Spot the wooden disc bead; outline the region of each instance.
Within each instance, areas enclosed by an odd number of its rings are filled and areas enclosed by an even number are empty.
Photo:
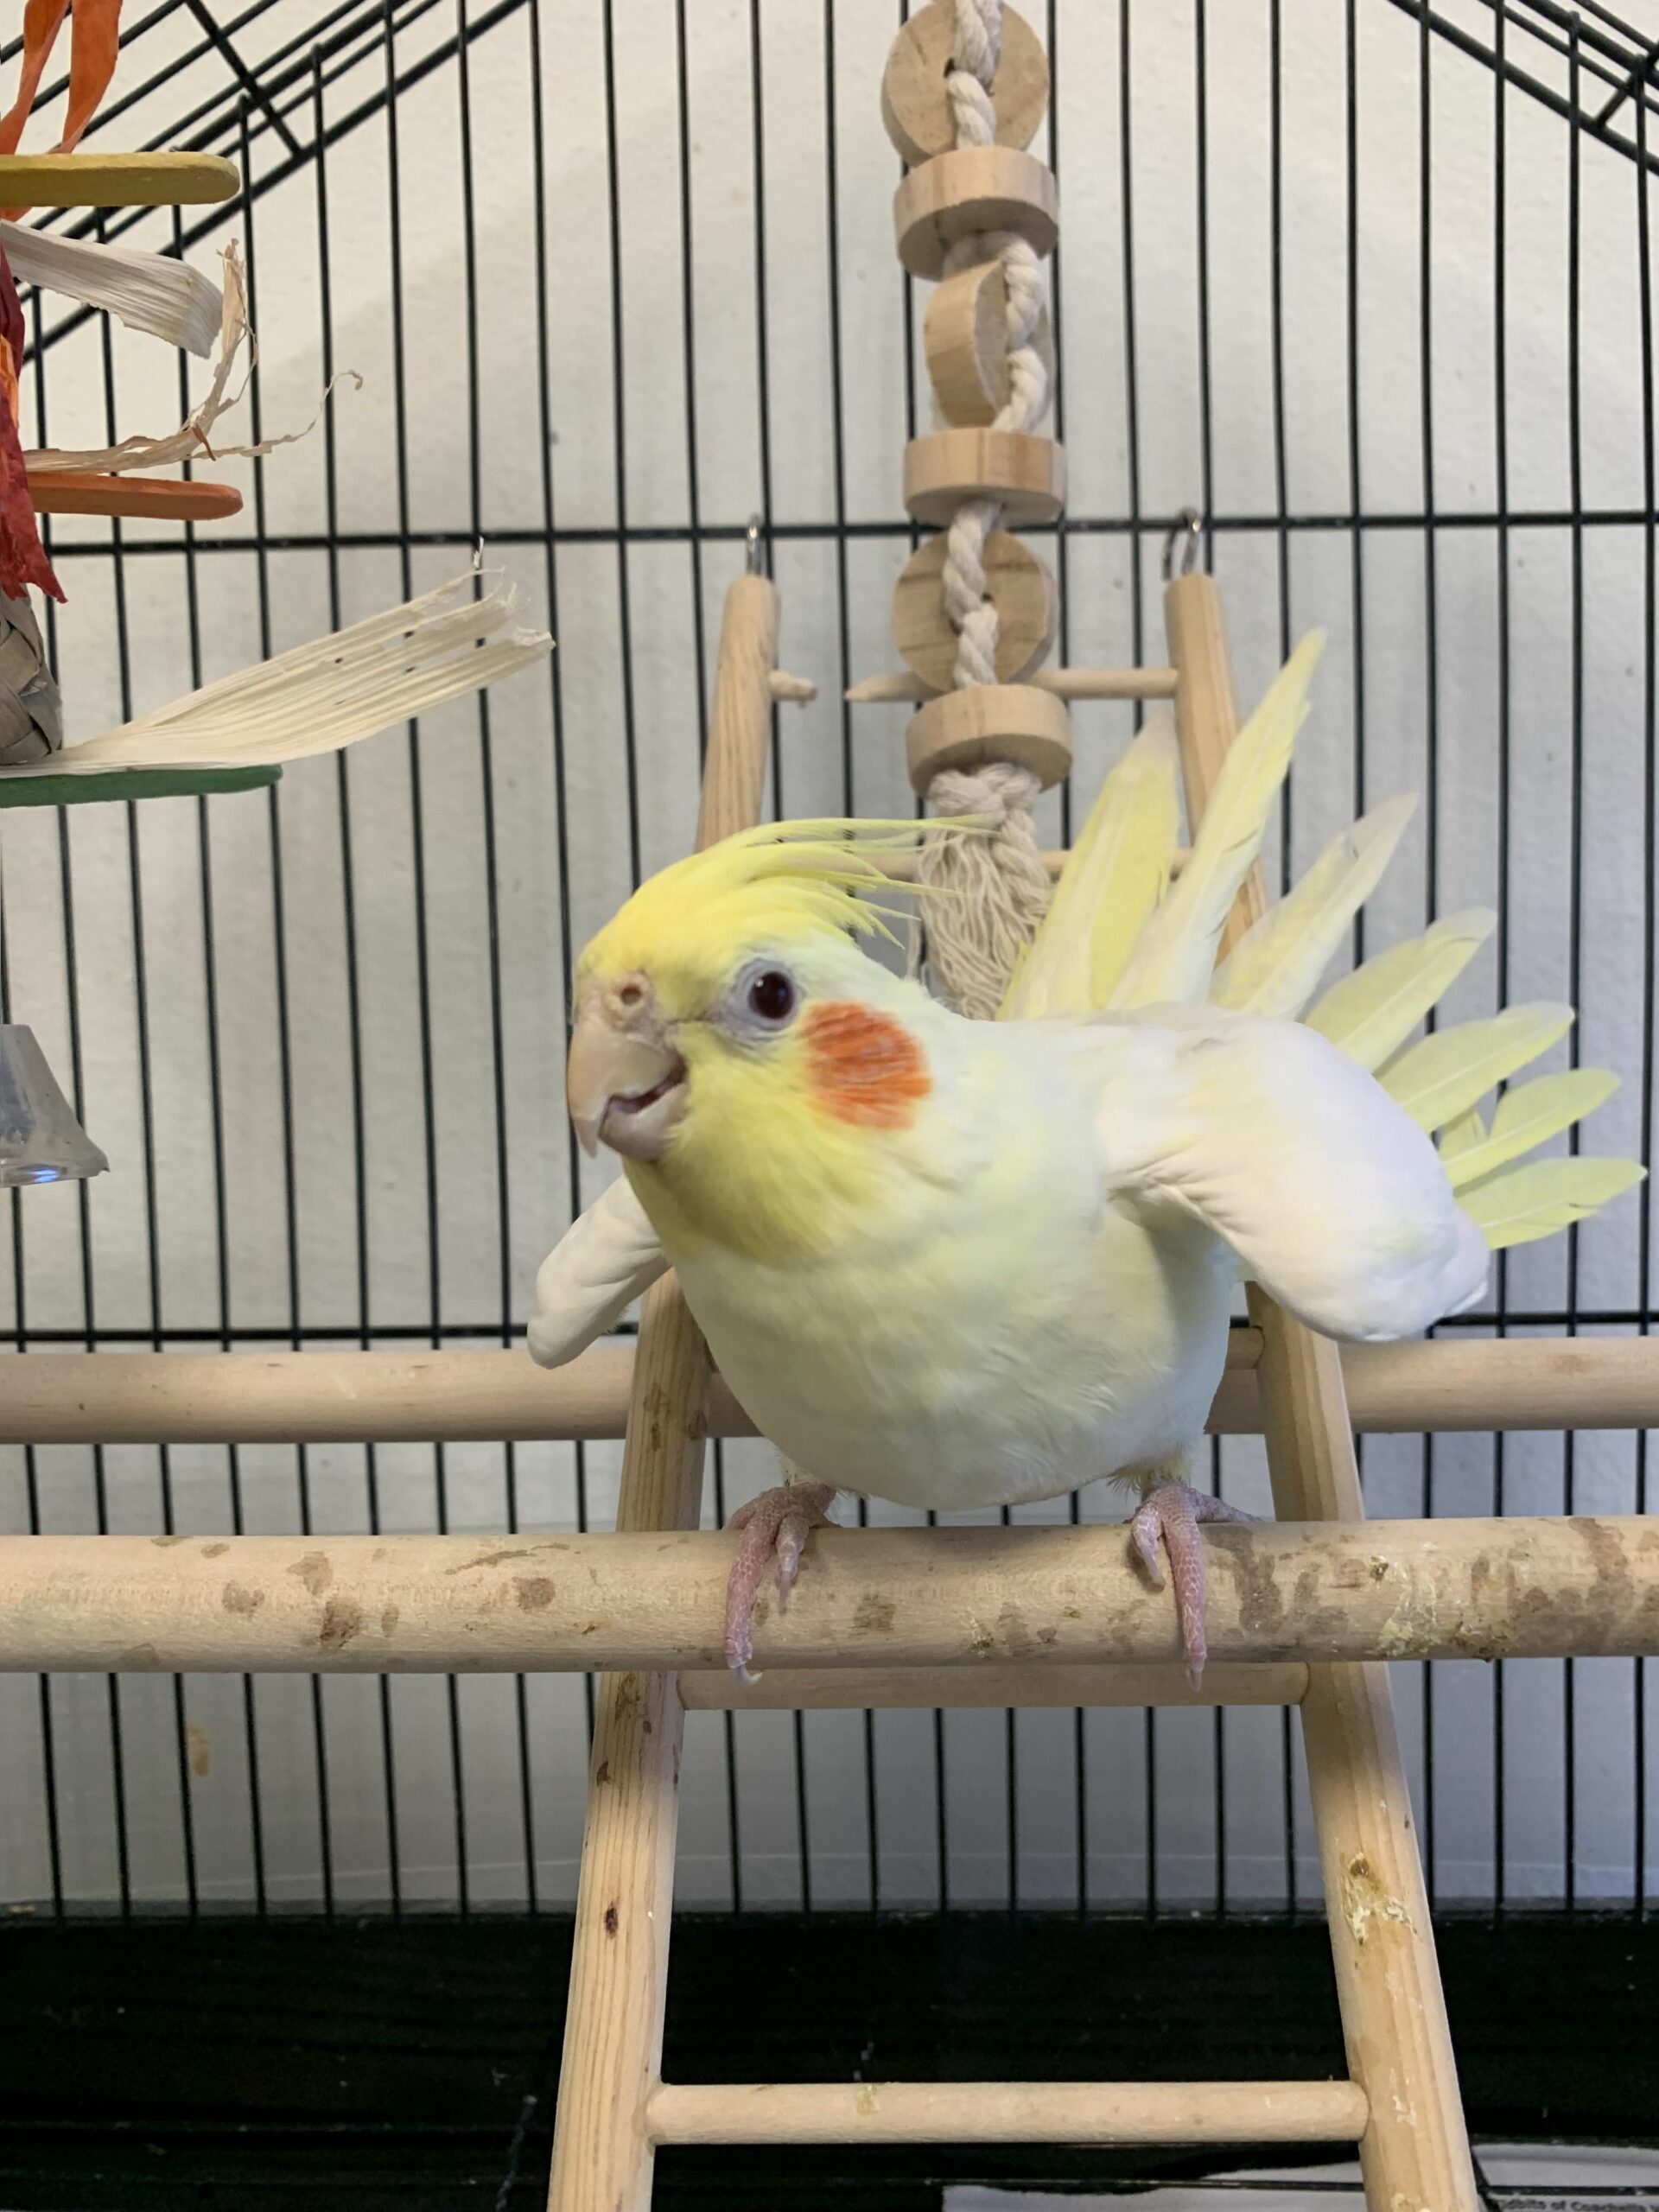
[[[906,445],[903,472],[903,497],[907,513],[916,520],[946,526],[963,501],[981,499],[996,501],[1006,522],[1027,524],[1053,520],[1065,503],[1065,449],[1055,440],[1033,433],[975,429],[955,429],[925,434]]]
[[[1059,782],[1070,772],[1072,755],[1070,720],[1065,705],[1051,694],[1030,685],[998,685],[955,689],[925,702],[911,719],[906,730],[907,766],[913,790],[924,795],[936,775],[946,770],[972,770],[994,761],[1010,761],[1031,770],[1046,789]]]
[[[925,321],[925,350],[930,377],[942,410],[952,425],[989,425],[1007,398],[1007,283],[1001,264],[992,261],[976,264],[943,279],[929,296]],[[1030,341],[1043,360],[1052,385],[1054,373],[1053,344],[1048,309],[1042,308]]]
[[[1030,154],[999,145],[963,149],[942,153],[908,173],[896,190],[893,207],[898,255],[903,265],[912,276],[936,280],[942,273],[946,252],[952,245],[976,232],[1007,229],[1025,238],[1040,257],[1052,253],[1058,240],[1058,192],[1052,171]]]
[[[998,615],[998,636],[995,666],[999,684],[1017,684],[1040,664],[1052,645],[1058,622],[1058,594],[1053,577],[1036,553],[1007,531],[998,530],[988,536],[984,558],[987,594]],[[944,608],[942,580],[947,540],[943,535],[926,543],[912,556],[895,586],[892,608],[893,630],[899,652],[911,670],[931,688],[944,692],[952,687],[957,639]]]
[[[944,79],[955,50],[956,0],[930,0],[904,24],[890,52],[881,87],[881,112],[888,137],[903,160],[914,166],[955,147],[957,127]],[[1031,25],[1012,8],[1002,10],[1000,55],[990,91],[996,114],[996,143],[1023,149],[1035,135],[1049,102],[1050,81],[1046,56]]]

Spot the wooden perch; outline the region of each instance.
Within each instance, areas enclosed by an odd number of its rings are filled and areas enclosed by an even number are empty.
[[[204,1354],[33,1353],[0,1362],[0,1444],[598,1440],[621,1436],[634,1352],[628,1339],[606,1339],[558,1370],[537,1369],[522,1350]],[[1370,1433],[1659,1427],[1659,1342],[1647,1338],[1422,1341],[1344,1349],[1342,1363],[1356,1428]],[[1227,1369],[1211,1416],[1211,1431],[1227,1435],[1261,1433],[1255,1371],[1262,1347],[1255,1330],[1233,1331]],[[753,1435],[753,1428],[717,1376],[709,1404],[712,1435]]]
[[[612,1535],[391,1536],[29,1536],[0,1538],[0,1670],[406,1673],[707,1669],[721,1667],[724,1586],[736,1538],[728,1534],[655,1529]],[[1208,1529],[1210,1653],[1218,1663],[1659,1654],[1659,1521],[1625,1516],[1263,1524]],[[1122,1525],[836,1529],[813,1534],[787,1613],[764,1597],[756,1616],[756,1666],[782,1669],[1058,1667],[1173,1661],[1179,1650],[1172,1597],[1134,1565]]]

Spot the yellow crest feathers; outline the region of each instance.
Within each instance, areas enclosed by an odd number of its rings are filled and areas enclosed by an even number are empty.
[[[643,965],[666,944],[724,944],[730,936],[784,941],[805,936],[893,936],[889,921],[904,918],[906,909],[877,903],[869,893],[917,895],[928,888],[911,880],[896,880],[878,861],[950,836],[982,834],[988,825],[960,818],[946,822],[824,817],[768,823],[734,835],[667,867],[646,880],[588,944],[582,964]]]

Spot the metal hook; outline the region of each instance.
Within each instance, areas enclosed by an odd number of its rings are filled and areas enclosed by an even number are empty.
[[[1162,579],[1167,584],[1175,574],[1175,550],[1179,540],[1183,542],[1179,573],[1183,576],[1192,573],[1197,565],[1204,530],[1204,518],[1195,508],[1189,507],[1180,510],[1175,524],[1166,535],[1162,552],[1161,569]]]
[[[745,566],[747,574],[755,576],[764,575],[766,572],[764,547],[762,539],[763,518],[759,513],[751,516],[747,526],[745,542]]]

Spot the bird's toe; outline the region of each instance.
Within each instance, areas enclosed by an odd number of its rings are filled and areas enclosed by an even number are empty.
[[[830,1524],[827,1508],[835,1492],[827,1486],[795,1483],[770,1489],[738,1509],[727,1525],[741,1536],[727,1584],[723,1647],[727,1664],[741,1682],[752,1682],[753,1615],[769,1570],[776,1565],[781,1611],[798,1576],[806,1540],[813,1528]]]

